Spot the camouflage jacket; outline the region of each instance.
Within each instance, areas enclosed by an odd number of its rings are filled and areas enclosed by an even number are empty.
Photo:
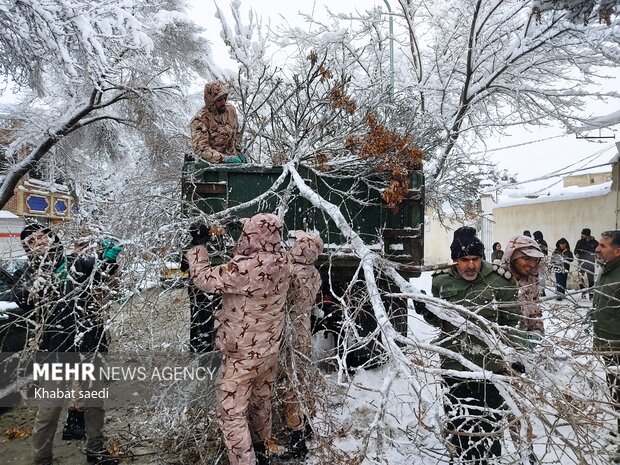
[[[227,104],[223,113],[219,113],[215,106],[215,101],[220,97],[227,94],[225,88],[218,82],[206,84],[204,91],[204,97],[205,105],[192,120],[190,124],[192,145],[193,152],[210,163],[221,163],[224,156],[236,155],[240,150],[239,125],[235,108]]]
[[[297,230],[293,234],[297,240],[291,249],[292,268],[291,282],[287,298],[288,302],[288,313],[294,329],[294,343],[295,349],[307,355],[310,353],[311,323],[311,312],[322,284],[320,273],[314,265],[323,249],[323,242],[318,235]]]
[[[194,284],[204,292],[222,294],[222,307],[216,314],[216,345],[226,355],[233,358],[256,359],[265,358],[278,352],[281,342],[284,323],[284,307],[290,282],[290,257],[283,247],[282,238],[283,222],[273,214],[258,214],[245,221],[241,237],[235,247],[233,259],[229,262],[218,266],[211,266],[206,246],[195,246],[187,254],[190,273]]]

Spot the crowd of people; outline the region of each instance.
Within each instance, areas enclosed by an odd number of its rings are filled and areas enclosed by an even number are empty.
[[[532,236],[529,230],[524,230],[521,236],[512,237],[506,246],[507,250],[515,240],[529,240],[536,243],[540,254],[535,257],[540,259],[535,268],[527,274],[538,277],[540,296],[546,296],[547,288],[545,278],[548,274],[554,276],[556,299],[561,300],[565,297],[572,264],[577,258],[577,278],[582,298],[592,300],[594,296],[594,284],[596,272],[596,249],[600,243],[592,236],[590,228],[582,228],[580,239],[576,242],[574,252],[565,236],[557,240],[555,247],[550,256],[548,245],[541,231],[535,231]],[[510,260],[502,259],[505,253],[500,242],[495,242],[492,247],[491,261],[509,268]]]
[[[457,228],[450,246],[452,265],[433,274],[432,295],[447,303],[460,305],[470,312],[447,318],[440,307],[415,300],[414,309],[440,331],[441,362],[448,449],[454,463],[487,464],[502,455],[501,429],[506,410],[504,397],[492,379],[493,375],[522,376],[527,372],[522,361],[502,358],[484,335],[489,322],[504,330],[510,344],[524,349],[544,337],[545,328],[540,298],[546,294],[545,266],[555,275],[557,299],[565,296],[571,264],[576,257],[582,297],[594,300],[589,316],[593,325],[594,347],[607,367],[620,366],[620,230],[604,231],[598,242],[585,227],[573,252],[566,238],[560,238],[551,254],[541,231],[526,231],[509,239],[503,250],[499,242],[494,243],[490,261],[485,260],[485,248],[472,227]],[[292,384],[303,382],[303,374],[295,369],[294,357],[310,356],[310,313],[322,285],[315,263],[324,246],[319,235],[299,230],[294,233],[295,241],[290,250],[286,249],[283,220],[271,213],[259,213],[242,221],[241,234],[232,252],[232,259],[213,266],[207,244],[211,241],[209,228],[203,224],[190,228],[191,241],[184,256],[191,279],[188,289],[192,310],[191,351],[202,352],[220,351],[221,360],[216,387],[216,414],[231,465],[269,465],[270,455],[266,445],[272,436],[272,399],[277,379],[285,383],[282,418],[289,440],[281,458],[303,461],[307,453],[308,417]],[[113,278],[117,271],[116,258],[123,248],[109,240],[84,253],[78,246],[73,254],[66,254],[59,239],[49,228],[30,224],[22,233],[22,243],[29,258],[13,290],[19,305],[36,310],[42,330],[39,341],[41,351],[101,353],[106,351],[108,337],[95,287]],[[208,83],[204,91],[205,105],[191,122],[192,144],[196,156],[211,163],[245,163],[239,140],[235,108],[227,104],[227,91],[220,83]],[[65,427],[67,438],[87,437],[87,462],[100,465],[114,465],[119,462],[107,451],[103,441],[103,404],[94,402],[71,410]],[[37,410],[32,440],[35,465],[51,465],[53,454],[53,439],[62,407],[41,401]],[[608,379],[615,408],[620,410],[620,377],[610,368]],[[289,317],[292,329],[292,349],[282,358],[285,319]],[[530,445],[530,462],[538,461]],[[595,282],[596,262],[601,272]]]
[[[540,283],[540,268],[548,254],[547,244],[539,230],[532,237],[528,230],[510,239],[503,250],[498,242],[493,244],[492,263],[485,261],[484,247],[472,227],[461,227],[454,232],[454,238],[450,248],[454,265],[434,273],[432,281],[432,296],[475,310],[470,316],[464,316],[464,325],[457,324],[454,318],[442,316],[422,302],[415,302],[415,309],[429,323],[440,328],[441,345],[446,351],[441,354],[441,366],[447,374],[442,376],[444,387],[447,437],[452,446],[451,456],[459,463],[488,464],[501,455],[500,431],[505,401],[488,374],[520,375],[525,373],[526,367],[518,360],[511,363],[501,358],[473,332],[462,329],[470,324],[480,327],[477,318],[482,317],[505,328],[514,328],[514,332],[506,332],[516,347],[527,348],[541,340],[545,330],[540,300],[544,287]],[[594,304],[586,317],[593,321],[594,349],[608,369],[607,379],[615,409],[620,412],[620,378],[617,374],[620,346],[620,247],[620,230],[603,231],[599,241],[593,238],[589,229],[584,228],[574,254],[565,238],[558,239],[549,265],[556,276],[556,291],[560,297],[566,292],[568,271],[573,258],[577,256],[581,288],[584,298],[592,296]],[[530,463],[540,463],[532,448],[528,445]],[[602,271],[594,283],[595,260]],[[620,464],[620,445],[614,460]],[[614,435],[620,435],[620,419]]]

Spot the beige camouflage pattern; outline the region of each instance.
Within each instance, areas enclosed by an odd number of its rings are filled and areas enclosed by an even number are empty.
[[[205,105],[192,120],[190,124],[192,145],[193,152],[210,163],[221,163],[224,156],[236,155],[240,150],[239,125],[235,108],[227,103],[224,113],[219,113],[215,106],[215,101],[228,93],[224,86],[218,82],[205,84],[204,95]]]
[[[323,249],[323,242],[318,235],[301,231],[296,231],[292,234],[297,239],[290,252],[292,260],[292,270],[291,281],[287,298],[288,314],[292,329],[292,347],[295,352],[307,358],[310,354],[311,346],[311,312],[321,287],[321,275],[314,265]],[[302,380],[299,365],[293,361],[294,354],[288,353],[285,360],[285,382],[283,398],[284,409],[283,413],[285,426],[290,429],[299,429],[304,427],[304,417],[290,377],[296,374],[298,384]]]
[[[521,256],[527,255],[522,252],[523,249],[535,249],[541,253],[540,246],[535,240],[526,236],[515,236],[510,239],[507,245],[503,256],[500,265],[511,272],[517,282],[519,289],[519,301],[522,307],[523,323],[527,331],[537,331],[544,334],[544,323],[542,317],[542,309],[539,302],[539,291],[538,268],[534,269],[533,273],[524,277],[517,274],[512,268],[512,261]]]
[[[290,280],[290,257],[282,245],[283,222],[273,214],[258,214],[245,221],[241,237],[233,250],[234,256],[229,263],[211,267],[206,246],[193,247],[188,253],[189,270],[195,285],[204,292],[222,294],[222,307],[216,314],[216,344],[223,354],[222,368],[216,389],[218,418],[228,452],[230,465],[254,465],[255,457],[252,442],[265,440],[271,434],[271,395],[276,374],[278,356],[284,323],[284,308]]]

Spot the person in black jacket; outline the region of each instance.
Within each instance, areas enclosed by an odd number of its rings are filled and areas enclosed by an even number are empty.
[[[28,256],[28,262],[16,273],[13,294],[20,307],[32,312],[40,328],[33,341],[43,360],[54,360],[64,353],[64,362],[80,350],[92,351],[98,348],[86,345],[86,337],[91,329],[84,328],[86,311],[80,284],[94,278],[96,260],[83,257],[67,257],[59,238],[49,228],[37,223],[26,225],[20,236],[23,247]],[[63,405],[56,399],[41,398],[38,405],[32,437],[33,459],[35,465],[51,465],[53,458],[53,440]],[[101,465],[115,465],[119,462],[109,454],[104,444],[103,429],[104,411],[102,402],[87,405],[84,412],[87,440],[87,459],[89,463]],[[100,257],[110,263],[115,262],[120,247],[109,244]],[[59,388],[59,383],[42,380],[42,386],[54,389]]]
[[[96,235],[89,232],[76,240],[73,246],[73,252],[66,257],[67,265],[72,281],[72,288],[70,297],[80,317],[76,321],[80,352],[90,355],[89,359],[99,362],[98,354],[107,353],[110,337],[106,327],[106,311],[111,301],[110,297],[118,281],[119,267],[115,260],[120,249],[111,238],[104,239],[99,245]],[[62,439],[67,440],[84,439],[86,435],[86,429],[83,402],[72,402],[69,407],[67,419],[63,428]]]
[[[551,257],[551,264],[550,262],[551,271],[555,273],[556,283],[557,300],[562,300],[566,291],[569,269],[570,271],[570,263],[575,259],[570,249],[570,245],[565,238],[561,238],[556,243],[556,247]]]
[[[589,289],[587,295],[591,301],[594,294],[593,290],[594,282],[596,255],[595,251],[599,244],[599,243],[595,238],[591,236],[591,230],[588,228],[584,228],[581,232],[581,238],[577,241],[574,254],[578,261],[578,267],[580,279],[580,289],[582,289],[582,298],[586,299],[586,284]]]
[[[546,241],[543,237],[543,233],[538,230],[533,233],[533,238],[538,244],[542,253],[545,255],[539,267],[539,287],[541,296],[546,296],[546,285],[544,277],[546,273],[546,268],[548,252],[548,245]]]

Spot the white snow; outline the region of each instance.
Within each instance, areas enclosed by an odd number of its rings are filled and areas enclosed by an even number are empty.
[[[597,185],[584,187],[571,186],[547,193],[547,195],[540,195],[533,198],[523,197],[524,193],[513,191],[499,196],[497,204],[495,208],[499,208],[523,205],[530,205],[551,202],[570,200],[583,199],[607,195],[610,191],[612,182],[608,181]],[[516,198],[511,198],[510,195],[520,195]]]

